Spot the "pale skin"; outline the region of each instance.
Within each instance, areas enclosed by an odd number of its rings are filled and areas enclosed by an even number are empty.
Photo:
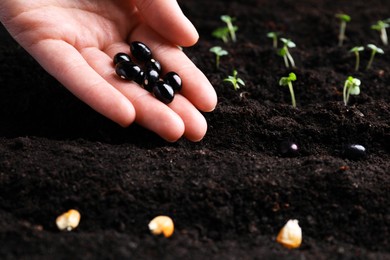
[[[31,1],[18,0],[0,0],[0,20],[17,42],[24,48],[52,75],[77,97],[98,112],[124,127],[135,122],[156,133],[168,141],[176,141],[183,136],[192,141],[200,141],[207,132],[207,123],[200,111],[209,112],[215,108],[217,101],[216,93],[206,77],[177,46],[190,46],[196,43],[199,37],[195,28],[182,12],[176,0],[38,0]],[[156,99],[148,92],[135,83],[126,82],[115,75],[112,59],[117,52],[129,53],[129,45],[130,41],[142,41],[151,48],[154,57],[163,65],[163,72],[174,71],[180,75],[183,81],[183,88],[180,94],[176,94],[172,103],[166,105]]]

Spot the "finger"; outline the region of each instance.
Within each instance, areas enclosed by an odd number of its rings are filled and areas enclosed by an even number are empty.
[[[164,72],[174,71],[179,74],[182,79],[183,85],[181,92],[185,97],[199,109],[202,111],[208,112],[214,110],[217,102],[217,98],[215,90],[209,81],[206,77],[183,52],[176,47],[168,43],[158,35],[145,25],[140,25],[139,27],[135,28],[129,41],[141,41],[148,45],[152,51],[154,57],[162,64]]]
[[[196,43],[199,37],[198,33],[193,25],[183,13],[176,0],[135,0],[135,3],[143,18],[151,28],[169,41],[180,46],[190,46]]]
[[[125,81],[115,74],[112,59],[116,52],[126,52],[125,48],[129,48],[123,44],[116,44],[108,48],[109,54],[103,52],[96,48],[89,48],[82,51],[82,54],[91,66],[108,82],[117,88],[124,96],[128,98],[135,108],[136,113],[136,117],[135,121],[142,126],[156,133],[168,141],[176,141],[184,134],[185,128],[184,123],[180,116],[167,106],[155,98],[150,93],[134,82]]]
[[[186,98],[179,94],[176,94],[174,100],[168,106],[173,110],[181,117],[184,122],[185,128],[184,136],[188,139],[195,142],[200,141],[205,135],[207,131],[207,123],[204,117]]]
[[[207,123],[204,117],[194,106],[191,102],[180,94],[176,94],[173,102],[168,105],[172,110],[180,116],[184,123],[185,128],[184,132],[184,136],[188,139],[192,141],[199,141],[203,138],[206,133],[207,129]],[[116,53],[121,52],[128,52],[129,46],[124,43],[116,43],[118,44],[113,44],[108,48],[105,51],[108,55],[107,63],[112,63],[112,57],[114,57]],[[97,59],[95,58],[93,61],[92,67],[96,67],[97,70],[104,67],[104,64],[100,63],[104,60],[104,57],[101,57]],[[111,83],[116,87],[118,83],[122,85],[123,81],[118,82],[118,77],[115,78],[113,83],[109,78],[105,77],[107,81]],[[96,52],[95,54],[91,53],[90,56],[92,57],[96,57]],[[140,113],[136,108],[138,116]],[[111,69],[108,70],[112,71],[113,70],[111,64]],[[105,73],[109,76],[110,76],[110,73]],[[127,83],[125,91],[128,87]]]
[[[116,89],[105,80],[94,70],[93,70],[81,55],[74,47],[60,40],[45,40],[37,43],[31,46],[27,49],[31,54],[41,65],[44,69],[52,75],[77,97],[97,111],[117,123],[123,126],[129,126],[135,119],[135,110],[131,102]]]

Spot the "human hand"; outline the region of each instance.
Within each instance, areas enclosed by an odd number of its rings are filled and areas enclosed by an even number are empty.
[[[0,19],[15,40],[33,56],[43,67],[76,96],[101,114],[123,126],[128,126],[134,121],[146,128],[155,132],[168,141],[175,141],[183,135],[191,141],[200,141],[207,131],[207,122],[198,109],[205,112],[213,110],[217,101],[214,89],[204,75],[177,46],[191,46],[199,39],[195,28],[183,14],[175,0],[84,0],[80,1],[62,0],[37,0],[33,1],[13,0],[1,0],[0,5]],[[155,58],[161,62],[164,72],[175,71],[182,77],[183,88],[180,94],[176,94],[173,102],[166,105],[154,98],[150,93],[134,83],[125,82],[115,75],[112,59],[117,52],[129,52],[130,41],[140,41],[149,46]]]

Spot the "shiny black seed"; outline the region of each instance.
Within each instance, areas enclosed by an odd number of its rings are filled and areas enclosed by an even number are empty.
[[[118,53],[114,56],[113,60],[115,66],[117,64],[120,62],[124,61],[131,62],[131,59],[129,55],[125,53]]]
[[[153,92],[154,96],[162,102],[166,104],[167,104],[173,101],[174,97],[174,91],[172,87],[166,83],[162,81],[158,81],[155,86],[154,85]]]
[[[152,57],[152,53],[150,49],[143,43],[141,42],[135,41],[130,44],[130,50],[132,54],[137,60],[141,62],[145,62],[151,59]]]
[[[154,87],[159,79],[159,75],[158,71],[154,70],[155,69],[150,69],[145,72],[144,81],[143,79],[143,84],[144,88],[150,92],[152,92]]]
[[[135,77],[134,81],[140,85],[142,85],[144,81],[145,73],[145,72],[141,70],[137,76]]]
[[[160,62],[158,62],[158,61],[154,59],[149,59],[151,60],[148,60],[145,64],[146,69],[151,69],[156,70],[160,75],[162,68]]]
[[[364,146],[357,144],[349,144],[344,147],[344,157],[352,160],[356,160],[363,159],[365,156],[366,158],[366,149]]]
[[[287,157],[294,157],[299,155],[299,148],[297,144],[293,142],[289,141],[282,141],[279,146],[279,151],[282,156]]]
[[[136,80],[142,70],[141,69],[139,66],[133,63],[125,61],[119,62],[121,63],[116,64],[115,68],[116,74],[122,78],[123,79],[130,80]]]
[[[169,72],[164,76],[163,80],[173,88],[176,93],[182,89],[182,81],[180,77],[177,73],[173,72]]]

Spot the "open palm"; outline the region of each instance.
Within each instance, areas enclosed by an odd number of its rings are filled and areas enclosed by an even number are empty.
[[[198,35],[195,29],[181,11],[175,0],[84,0],[80,1],[64,0],[37,0],[33,1],[13,0],[2,0],[0,4],[0,19],[14,38],[51,74],[80,99],[97,111],[123,126],[127,126],[134,121],[158,134],[169,141],[175,141],[183,135],[189,139],[195,141],[202,139],[207,129],[207,122],[198,110],[212,111],[216,104],[216,94],[208,80],[176,45],[189,46],[197,41]],[[115,75],[112,60],[113,56],[119,52],[129,52],[128,43],[132,41],[142,41],[150,47],[155,58],[162,64],[164,72],[175,71],[180,75],[183,81],[183,89],[168,106],[155,99],[150,93],[134,83],[124,82]]]

